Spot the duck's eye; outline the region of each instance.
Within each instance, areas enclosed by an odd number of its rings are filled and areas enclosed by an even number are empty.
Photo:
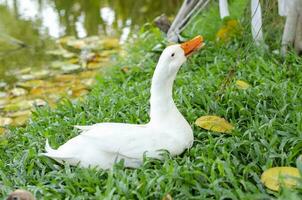
[[[175,53],[173,53],[172,52],[171,57],[174,57]]]

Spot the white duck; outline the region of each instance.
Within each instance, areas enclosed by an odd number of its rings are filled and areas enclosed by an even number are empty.
[[[89,126],[75,126],[82,130],[81,134],[71,139],[61,146],[56,150],[51,148],[46,140],[46,153],[42,154],[62,163],[65,162],[74,165],[78,164],[83,167],[96,167],[104,169],[110,168],[119,160],[124,159],[124,165],[127,167],[139,167],[143,160],[144,154],[149,157],[161,159],[161,150],[166,150],[173,156],[181,154],[186,149],[191,148],[193,141],[193,132],[190,126],[186,120],[178,110],[172,98],[172,91],[173,85],[176,75],[182,64],[186,61],[186,57],[201,46],[203,42],[202,36],[198,36],[193,39],[185,43],[168,46],[161,55],[155,70],[152,80],[150,106],[150,122],[144,125],[140,125],[117,123],[100,123]]]

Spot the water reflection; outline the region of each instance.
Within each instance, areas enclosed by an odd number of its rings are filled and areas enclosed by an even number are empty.
[[[20,69],[28,67],[35,68],[40,68],[48,64],[52,60],[44,52],[54,47],[54,38],[69,35],[82,38],[94,35],[109,36],[119,37],[122,44],[131,33],[135,32],[139,26],[153,19],[160,14],[165,13],[169,16],[174,15],[180,5],[181,0],[78,0],[0,0],[0,79],[13,83],[15,79],[14,77],[5,75],[7,70],[12,68],[16,68]]]
[[[168,0],[164,1],[158,0],[150,1],[152,0],[102,0],[63,0],[0,0],[0,5],[4,6],[14,13],[17,20],[19,19],[35,21],[40,21],[39,31],[41,34],[46,33],[53,37],[59,37],[65,35],[74,35],[78,37],[84,37],[97,34],[114,35],[121,35],[125,27],[140,25],[150,20],[161,13],[165,13],[170,15],[175,13],[180,3],[180,0]]]

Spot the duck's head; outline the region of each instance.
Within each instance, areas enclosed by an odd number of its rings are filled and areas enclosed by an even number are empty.
[[[163,70],[167,71],[167,75],[172,75],[176,73],[178,71],[182,64],[184,64],[187,59],[187,57],[193,53],[195,51],[199,49],[203,46],[203,38],[202,36],[198,36],[188,41],[181,44],[176,44],[166,47],[164,51],[162,53],[159,60],[157,68],[161,68],[161,70]]]

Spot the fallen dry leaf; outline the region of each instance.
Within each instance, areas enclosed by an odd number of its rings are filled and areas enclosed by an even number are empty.
[[[286,187],[292,187],[296,186],[298,182],[295,178],[301,178],[300,174],[298,169],[293,167],[276,167],[268,169],[262,173],[261,178],[262,183],[268,188],[277,192],[282,184]]]
[[[198,126],[207,130],[223,133],[231,133],[231,132],[234,128],[235,127],[223,118],[216,116],[203,116],[199,118],[198,118],[195,123]]]
[[[164,200],[173,200],[172,196],[168,193],[169,194],[167,194],[161,199]]]
[[[246,82],[241,80],[237,80],[235,83],[238,88],[240,89],[244,89],[244,90],[249,88],[252,86]]]

